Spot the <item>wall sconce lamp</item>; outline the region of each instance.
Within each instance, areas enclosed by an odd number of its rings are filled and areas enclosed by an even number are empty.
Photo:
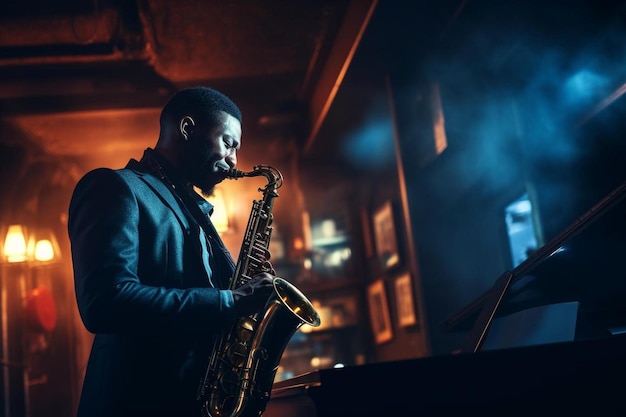
[[[55,235],[51,229],[45,228],[43,229],[38,229],[35,233],[30,236],[27,251],[28,257],[29,259],[38,263],[49,263],[60,260],[60,248]]]
[[[49,229],[42,229],[34,233],[27,233],[27,227],[19,224],[13,224],[8,226],[6,234],[3,241],[2,254],[4,260],[9,263],[17,263],[31,261],[43,263],[47,263],[60,258],[60,249],[54,233]]]
[[[0,225],[0,289],[2,296],[0,303],[0,358],[4,362],[17,365],[9,367],[0,363],[0,375],[3,381],[0,387],[0,395],[3,411],[0,415],[29,416],[29,387],[35,380],[31,379],[27,365],[30,361],[29,356],[34,351],[33,336],[26,331],[24,323],[28,324],[36,333],[51,332],[55,328],[57,321],[56,305],[51,292],[47,287],[40,285],[33,289],[27,290],[33,283],[33,270],[40,265],[47,265],[59,258],[59,245],[51,229],[30,229],[20,224]]]
[[[46,239],[43,239],[36,242],[34,250],[34,256],[35,260],[40,261],[51,261],[54,257],[54,250],[51,241]]]
[[[12,263],[25,262],[27,259],[27,241],[25,227],[19,224],[13,224],[8,227],[3,246],[2,255],[7,262]]]

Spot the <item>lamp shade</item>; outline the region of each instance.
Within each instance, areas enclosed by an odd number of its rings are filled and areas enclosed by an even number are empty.
[[[44,262],[54,260],[54,251],[53,246],[51,241],[47,239],[40,239],[35,244],[34,257],[36,261],[40,261]]]
[[[27,259],[27,243],[25,228],[24,226],[17,224],[13,224],[8,227],[4,241],[3,252],[3,256],[6,261],[11,263],[20,262],[25,262]]]
[[[60,248],[54,232],[48,228],[39,228],[30,236],[28,244],[27,253],[29,259],[37,263],[48,263],[60,260]]]

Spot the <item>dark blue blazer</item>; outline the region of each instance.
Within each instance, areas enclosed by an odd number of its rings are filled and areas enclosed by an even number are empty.
[[[208,257],[206,245],[201,244],[198,223],[188,215],[175,195],[161,180],[148,171],[142,163],[131,160],[125,169],[117,170],[102,168],[89,172],[77,184],[70,203],[68,231],[71,243],[76,295],[80,314],[86,328],[95,335],[83,385],[78,415],[82,417],[119,416],[197,415],[196,394],[215,335],[233,322],[235,315],[231,293],[214,287],[213,282],[227,282],[233,271],[233,259],[220,241],[213,251],[222,260],[211,274],[202,259]]]

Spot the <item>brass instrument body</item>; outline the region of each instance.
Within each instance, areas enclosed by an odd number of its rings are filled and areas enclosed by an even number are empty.
[[[294,285],[276,276],[273,281],[274,291],[267,301],[263,310],[251,316],[239,317],[231,329],[216,341],[205,375],[199,387],[198,398],[201,404],[201,412],[204,417],[245,417],[260,416],[265,409],[282,354],[294,332],[304,324],[316,327],[320,325],[319,315],[307,298]],[[234,169],[228,173],[231,179],[263,175],[268,179],[268,185],[258,190],[263,193],[263,199],[254,201],[244,236],[235,271],[228,286],[232,290],[244,284],[258,274],[264,272],[275,274],[273,267],[267,259],[272,231],[272,212],[274,200],[278,195],[277,190],[282,184],[282,175],[275,168],[265,165],[257,165],[249,174]]]

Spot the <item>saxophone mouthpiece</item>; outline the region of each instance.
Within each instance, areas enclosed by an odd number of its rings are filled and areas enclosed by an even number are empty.
[[[267,165],[255,165],[252,171],[246,172],[233,168],[222,171],[224,178],[235,179],[246,177],[251,177],[264,176],[268,182],[266,189],[268,190],[273,188],[274,191],[282,185],[283,178],[281,173],[274,167]]]
[[[241,178],[246,176],[246,172],[233,168],[224,171],[225,178],[236,179]]]

